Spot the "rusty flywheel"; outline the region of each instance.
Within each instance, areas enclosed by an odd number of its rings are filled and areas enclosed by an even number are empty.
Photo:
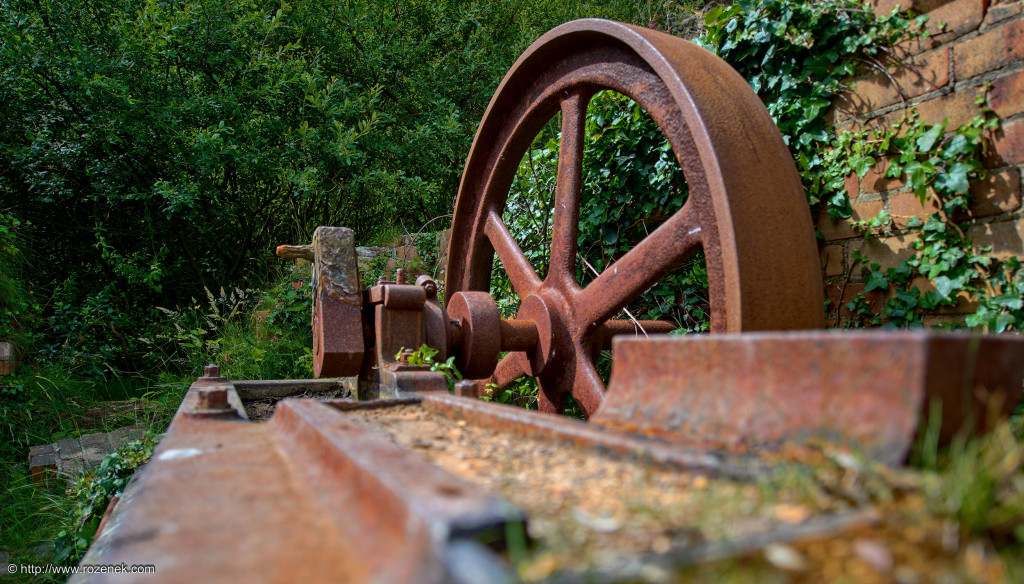
[[[589,19],[567,23],[545,34],[518,59],[495,93],[480,125],[465,167],[454,215],[445,287],[449,301],[460,292],[487,291],[495,251],[522,303],[517,318],[536,322],[539,342],[534,350],[511,352],[501,360],[492,379],[501,386],[525,374],[535,375],[541,388],[540,408],[560,412],[566,394],[572,394],[588,417],[599,407],[605,390],[591,356],[598,329],[616,329],[615,316],[633,300],[703,247],[709,273],[712,332],[817,328],[824,325],[822,283],[809,210],[792,157],[762,103],[740,75],[721,59],[692,43],[666,34],[612,21]],[[683,169],[691,193],[679,211],[584,288],[575,279],[585,118],[588,102],[599,90],[623,93],[644,108],[666,136]],[[563,120],[548,275],[541,281],[501,218],[519,161],[543,126],[560,111]]]

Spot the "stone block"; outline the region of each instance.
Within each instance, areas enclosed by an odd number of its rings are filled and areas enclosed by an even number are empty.
[[[16,347],[10,341],[2,341],[0,344],[0,376],[12,374],[15,372],[20,364],[18,359]]]

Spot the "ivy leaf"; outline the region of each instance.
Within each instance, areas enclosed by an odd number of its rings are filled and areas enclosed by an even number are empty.
[[[964,194],[968,192],[969,185],[967,175],[972,168],[966,164],[957,163],[938,176],[935,181],[935,186],[940,189],[957,193]]]
[[[947,300],[952,292],[954,287],[954,281],[944,275],[934,278],[933,283],[936,287],[936,292],[940,301]]]
[[[917,139],[916,144],[921,151],[927,152],[931,151],[941,137],[944,129],[945,124],[941,124],[930,127],[930,129]]]
[[[876,160],[870,156],[862,156],[860,157],[852,157],[850,160],[851,168],[856,172],[859,177],[863,178],[871,167],[876,164]]]
[[[875,290],[884,290],[888,288],[888,281],[885,275],[880,271],[872,271],[868,276],[865,285],[864,291],[869,292]]]

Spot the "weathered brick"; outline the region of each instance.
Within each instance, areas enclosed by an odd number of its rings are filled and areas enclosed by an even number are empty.
[[[825,286],[825,297],[830,301],[828,313],[828,317],[834,325],[836,314],[842,319],[852,315],[852,313],[845,305],[863,292],[865,287],[864,283],[848,283],[844,285],[832,284]],[[879,312],[885,299],[882,294],[874,291],[865,295],[871,311]]]
[[[881,159],[872,166],[861,180],[861,186],[864,193],[875,192],[880,192],[903,188],[905,185],[904,181],[898,178],[894,178],[886,177],[885,174],[889,167],[889,159]]]
[[[972,313],[976,311],[978,307],[978,303],[971,298],[966,292],[959,292],[956,296],[956,304],[951,306],[943,306],[938,308],[935,312],[939,314],[957,314]],[[928,279],[924,277],[917,277],[912,280],[911,285],[919,289],[922,293],[927,292],[935,292],[937,287]]]
[[[1024,112],[1024,69],[1004,75],[994,80],[988,102],[999,117],[1007,117]]]
[[[890,15],[894,7],[899,6],[901,11],[911,10],[919,14],[926,13],[944,4],[948,3],[953,0],[873,0],[872,3],[874,12],[880,16],[885,16]]]
[[[823,213],[819,216],[817,227],[826,241],[857,237],[860,233],[852,228],[851,221],[865,221],[878,215],[883,210],[883,202],[880,200],[857,201],[851,205],[853,209],[851,219],[834,221],[830,220],[827,214]]]
[[[1024,20],[1017,20],[985,32],[974,38],[957,45],[953,48],[954,74],[956,80],[961,81],[977,75],[996,70],[1010,63],[1024,59]]]
[[[973,226],[968,231],[968,236],[976,246],[992,246],[992,255],[1002,260],[1012,256],[1024,256],[1024,218],[1019,218],[1015,221],[1007,221]]]
[[[1014,211],[1021,207],[1021,180],[1020,171],[1015,168],[1010,168],[1001,172],[992,174],[984,180],[978,181],[971,185],[971,192],[974,198],[971,208],[973,217],[986,217]]]
[[[882,271],[894,267],[904,260],[911,258],[917,252],[913,248],[913,243],[920,237],[915,233],[909,233],[895,236],[876,238],[863,241],[856,246],[860,253],[868,257],[870,263],[877,263]]]
[[[396,255],[398,259],[403,260],[407,260],[411,261],[419,258],[418,249],[414,246],[401,246],[396,249]]]
[[[889,200],[889,211],[893,218],[895,225],[901,228],[905,228],[909,219],[913,217],[923,220],[940,209],[930,192],[923,205],[913,192],[909,191],[905,191],[892,196]]]
[[[978,89],[963,89],[956,92],[940,96],[918,104],[914,107],[920,115],[920,119],[926,123],[935,124],[941,123],[944,119],[948,119],[948,127],[955,127],[966,124],[980,113],[974,99],[978,93]],[[901,114],[892,118],[898,118]]]
[[[951,41],[977,29],[985,15],[985,5],[988,0],[955,0],[939,7],[929,12],[929,20],[926,25],[926,29],[936,42],[945,43]]]
[[[1024,2],[1017,0],[993,0],[985,15],[984,24],[989,26],[1018,15],[1024,12]]]
[[[855,173],[851,173],[844,178],[844,186],[850,200],[856,200],[860,195],[860,177]]]
[[[837,276],[845,274],[845,267],[844,248],[840,245],[827,245],[821,250],[820,254],[823,272],[826,277]]]
[[[965,325],[965,317],[962,315],[927,315],[922,317],[922,322],[924,326],[930,328],[934,327],[956,325],[962,327]]]
[[[889,75],[878,74],[857,82],[852,92],[845,92],[839,96],[836,103],[837,113],[849,116],[860,116],[896,103],[902,98],[909,99],[940,88],[948,83],[949,57],[950,51],[947,46],[933,51],[907,59],[892,70]]]
[[[1003,127],[990,136],[992,148],[988,151],[985,161],[986,167],[995,168],[1007,165],[1024,163],[1024,119],[1003,124]]]

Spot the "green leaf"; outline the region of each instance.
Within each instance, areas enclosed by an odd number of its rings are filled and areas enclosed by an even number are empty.
[[[942,136],[944,130],[945,124],[942,124],[933,126],[916,140],[916,143],[919,150],[926,152],[931,151]]]
[[[967,175],[973,168],[963,163],[957,163],[936,177],[934,184],[937,189],[963,194],[968,193],[969,185]]]
[[[886,275],[879,271],[871,271],[866,279],[864,291],[869,292],[875,290],[884,290],[888,288],[888,281]]]

